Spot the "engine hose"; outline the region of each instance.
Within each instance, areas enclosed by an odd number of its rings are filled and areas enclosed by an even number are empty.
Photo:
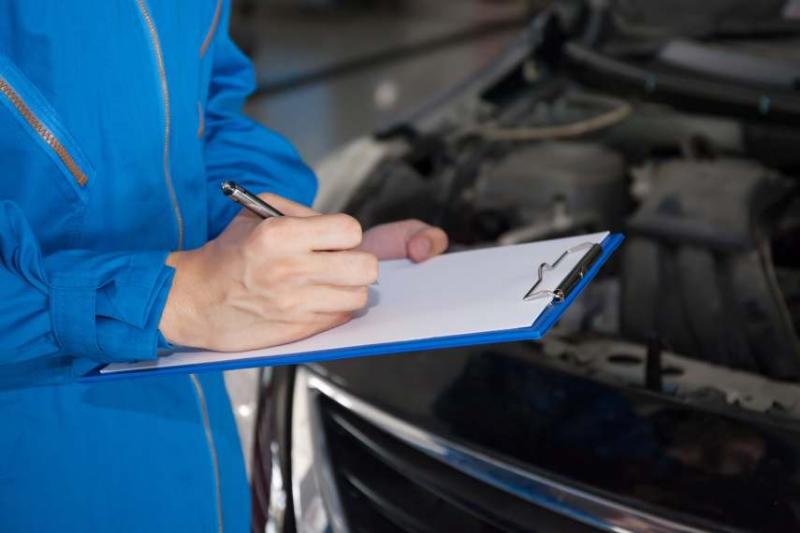
[[[614,126],[627,118],[632,112],[633,108],[629,103],[623,100],[606,96],[583,94],[568,95],[565,100],[571,103],[586,103],[595,105],[600,104],[611,107],[611,109],[593,117],[575,122],[550,126],[530,127],[517,127],[479,126],[466,131],[461,135],[474,135],[489,141],[508,141],[512,142],[531,141],[554,140],[579,137]]]

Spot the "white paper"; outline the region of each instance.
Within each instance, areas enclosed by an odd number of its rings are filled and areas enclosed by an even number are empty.
[[[601,243],[609,232],[540,242],[451,253],[417,265],[405,260],[382,262],[380,266],[380,284],[370,287],[370,302],[367,308],[347,324],[306,339],[276,347],[244,352],[228,353],[201,351],[183,351],[151,361],[128,364],[111,364],[100,371],[106,373],[278,356],[306,354],[318,351],[515,329],[531,326],[551,301],[548,297],[525,302],[522,298],[537,278],[537,268],[543,262],[552,263],[566,250],[586,242]],[[556,270],[545,274],[540,288],[554,290],[588,250],[567,254]]]

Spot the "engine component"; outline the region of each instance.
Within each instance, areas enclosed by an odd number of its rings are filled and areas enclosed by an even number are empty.
[[[791,188],[785,179],[752,161],[728,159],[715,161],[673,160],[654,167],[650,195],[629,222],[630,239],[623,254],[621,328],[627,337],[643,342],[657,335],[673,351],[731,367],[760,372],[771,377],[791,380],[800,377],[800,345],[787,307],[778,285],[770,251],[770,228],[762,221],[765,213],[774,213],[786,200]]]
[[[680,34],[705,35],[720,30],[748,29],[758,23],[764,24],[780,18],[786,0],[763,0],[759,2],[744,0],[709,0],[701,3],[691,0],[680,0],[667,3],[659,0],[613,0],[613,11],[617,28],[625,34],[632,36],[653,38],[671,34]]]
[[[469,134],[478,135],[488,141],[526,142],[578,138],[614,126],[628,118],[634,109],[627,101],[599,95],[576,94],[565,96],[564,101],[565,105],[586,104],[593,106],[602,106],[608,108],[600,113],[568,123],[519,127],[484,126],[468,131]]]
[[[599,144],[578,142],[550,142],[525,147],[513,152],[496,166],[484,172],[476,186],[476,202],[482,208],[504,209],[508,206],[518,206],[522,225],[531,227],[517,230],[503,242],[521,242],[579,230],[620,228],[627,206],[627,195],[624,160],[618,153]]]
[[[800,418],[800,388],[798,384],[779,381],[752,373],[735,370],[669,352],[661,352],[661,376],[664,390],[685,401],[717,405],[737,405],[749,411],[760,413],[771,412],[775,415],[795,419]],[[609,338],[591,339],[567,339],[554,336],[545,340],[541,346],[549,364],[565,371],[591,376],[613,383],[623,383],[645,388],[647,384],[647,368],[648,346]]]

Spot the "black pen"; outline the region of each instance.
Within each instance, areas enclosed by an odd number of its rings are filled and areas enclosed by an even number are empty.
[[[264,219],[284,216],[282,212],[267,203],[243,187],[232,181],[224,181],[221,186],[222,192],[231,199],[253,213]]]

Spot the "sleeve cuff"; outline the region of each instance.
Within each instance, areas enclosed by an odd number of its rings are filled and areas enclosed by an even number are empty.
[[[175,345],[171,344],[163,335],[159,329],[158,333],[157,344],[157,351],[158,355],[163,355],[167,354],[171,352],[175,349]]]
[[[145,305],[143,312],[144,322],[141,326],[133,325],[112,318],[98,317],[97,322],[97,338],[101,356],[107,358],[108,362],[139,360],[149,360],[156,359],[158,354],[160,332],[158,328],[163,310],[165,306],[174,275],[174,268],[164,266],[159,273],[151,292],[151,298]]]
[[[164,263],[168,252],[142,252],[105,258],[102,276],[61,275],[53,277],[50,296],[50,312],[56,338],[63,352],[89,358],[102,363],[156,359],[159,335],[158,327],[175,271]]]

